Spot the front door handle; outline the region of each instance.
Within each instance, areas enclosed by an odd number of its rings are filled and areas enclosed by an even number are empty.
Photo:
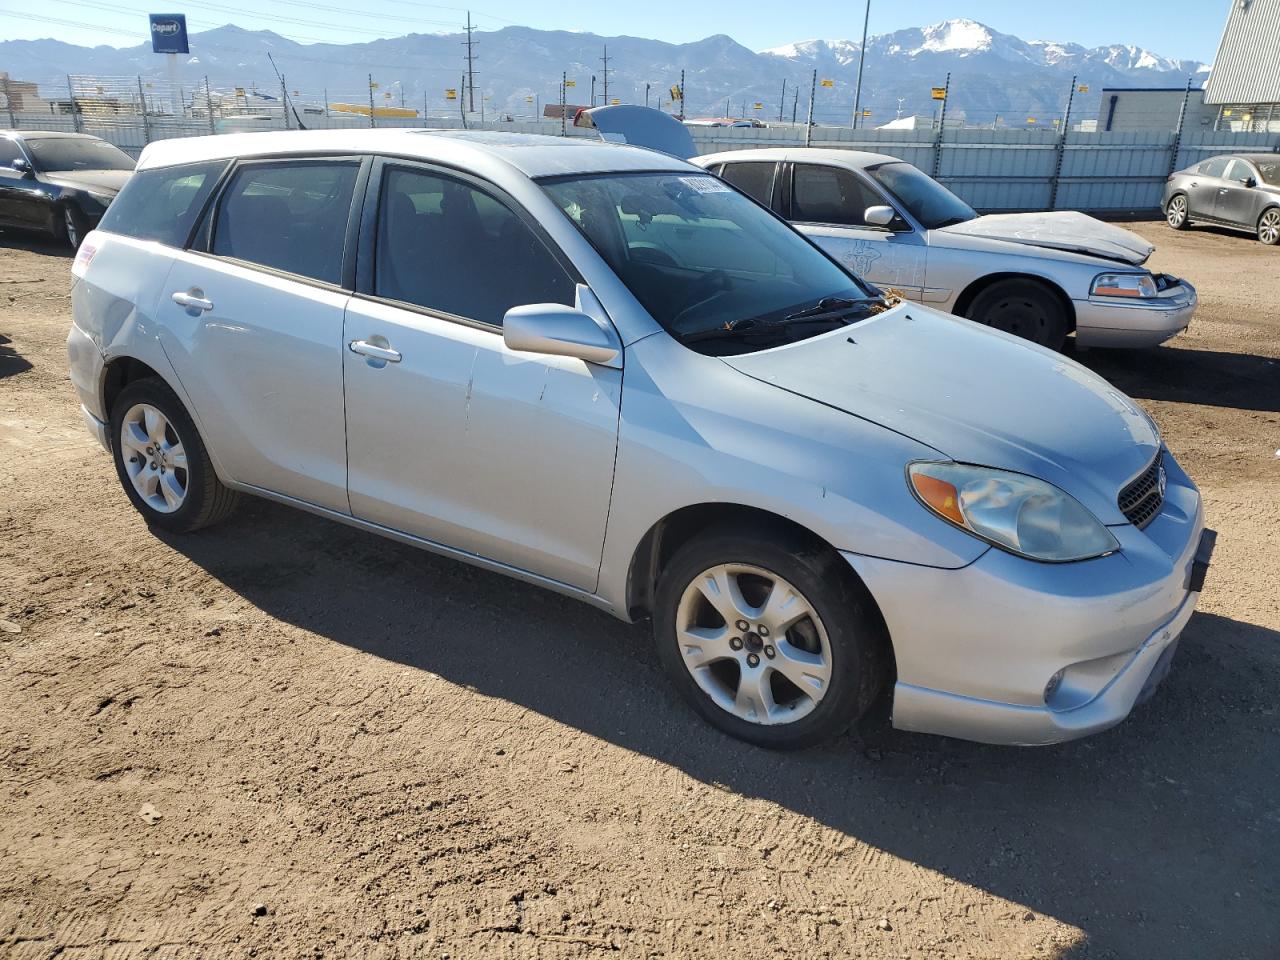
[[[205,298],[202,291],[194,288],[189,291],[175,291],[170,295],[173,302],[189,310],[201,312],[211,311],[214,307],[213,302]]]
[[[357,340],[349,342],[349,349],[354,353],[377,360],[394,363],[399,363],[402,359],[402,355],[399,351],[362,340]]]

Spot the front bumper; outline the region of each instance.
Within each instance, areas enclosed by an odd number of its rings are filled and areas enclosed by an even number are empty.
[[[1073,301],[1076,317],[1076,340],[1080,346],[1131,348],[1155,346],[1183,331],[1190,324],[1199,303],[1196,289],[1184,280],[1177,280],[1155,297],[1143,300],[1095,297]]]
[[[962,570],[942,570],[851,554],[844,555],[875,597],[892,638],[898,677],[894,692],[893,721],[895,728],[1007,745],[1047,744],[1084,736],[1120,723],[1166,672],[1177,639],[1194,611],[1207,562],[1203,513],[1199,494],[1170,456],[1166,456],[1169,480],[1163,511],[1143,531],[1129,525],[1111,528],[1122,546],[1119,552],[1095,560],[1065,564],[1038,564],[992,548]],[[1064,674],[1056,690],[1045,690],[1059,670]]]

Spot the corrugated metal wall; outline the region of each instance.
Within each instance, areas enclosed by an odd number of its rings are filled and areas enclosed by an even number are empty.
[[[1205,88],[1205,102],[1209,104],[1252,103],[1280,103],[1280,0],[1231,0],[1230,10],[1217,56]]]

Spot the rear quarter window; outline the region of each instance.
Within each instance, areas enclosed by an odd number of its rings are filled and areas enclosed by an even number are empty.
[[[184,246],[206,201],[229,161],[220,161],[147,169],[134,173],[108,208],[99,225],[98,229],[143,240],[150,240],[176,247]]]

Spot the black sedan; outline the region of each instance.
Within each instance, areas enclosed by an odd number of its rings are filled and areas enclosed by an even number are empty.
[[[1163,204],[1167,222],[1175,229],[1186,229],[1193,221],[1219,225],[1253,232],[1261,242],[1271,245],[1280,244],[1280,154],[1246,154],[1213,157],[1171,175],[1166,185]]]
[[[87,233],[93,228],[133,171],[136,162],[115,146],[94,136],[61,132],[0,130],[0,227],[27,229],[48,233],[76,248]]]

